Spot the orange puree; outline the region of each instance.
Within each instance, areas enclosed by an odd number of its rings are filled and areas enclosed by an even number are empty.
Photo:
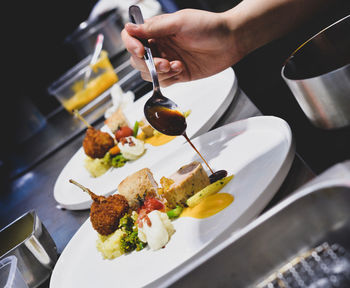
[[[228,206],[233,202],[234,198],[231,194],[225,193],[216,193],[205,198],[198,204],[192,208],[188,207],[184,209],[180,217],[190,217],[202,219],[202,218],[206,218],[212,216],[226,208]]]
[[[74,84],[72,88],[75,92],[74,96],[64,102],[63,105],[68,111],[72,111],[75,109],[79,109],[94,99],[111,86],[119,80],[113,69],[110,71],[108,70],[96,78],[95,78],[88,82],[86,89],[83,89],[83,80],[79,81]]]
[[[177,137],[175,136],[170,136],[158,133],[157,134],[151,137],[145,139],[145,143],[151,144],[153,146],[160,146],[165,144],[169,142],[175,138]]]

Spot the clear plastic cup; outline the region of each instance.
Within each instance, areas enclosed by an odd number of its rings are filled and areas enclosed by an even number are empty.
[[[28,287],[21,274],[17,267],[17,258],[12,255],[0,260],[0,287],[9,288],[28,288]]]
[[[118,77],[112,65],[109,60],[107,51],[102,50],[100,56],[95,64],[90,65],[91,55],[85,58],[63,75],[48,88],[49,94],[55,96],[65,109],[71,112],[76,109],[80,109],[90,102],[118,81]],[[92,72],[90,77],[88,83],[85,83],[85,74],[90,68]]]

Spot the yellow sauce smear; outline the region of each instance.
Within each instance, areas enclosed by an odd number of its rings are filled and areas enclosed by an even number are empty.
[[[189,207],[185,208],[180,216],[181,217],[190,217],[202,219],[205,218],[212,216],[221,211],[231,204],[234,200],[234,198],[231,194],[225,193],[216,193],[205,198],[197,205],[191,208]]]
[[[74,96],[64,102],[63,105],[68,111],[72,111],[75,109],[79,109],[94,99],[111,86],[118,81],[118,77],[113,70],[111,71],[107,71],[102,74],[96,78],[88,82],[86,89],[83,89],[84,82],[82,80],[75,83],[72,88],[75,92]]]
[[[173,140],[177,136],[170,136],[162,134],[157,134],[153,136],[145,139],[145,143],[147,143],[153,146],[160,146],[165,144]]]

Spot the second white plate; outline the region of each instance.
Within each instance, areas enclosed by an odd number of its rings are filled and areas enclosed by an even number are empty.
[[[147,145],[147,151],[142,157],[134,161],[127,162],[125,166],[120,168],[112,168],[103,175],[96,178],[91,177],[89,173],[84,166],[84,161],[86,156],[82,147],[76,152],[63,169],[57,179],[53,191],[55,200],[64,208],[72,210],[89,209],[92,202],[89,196],[73,185],[69,183],[69,179],[73,179],[100,195],[107,195],[113,193],[116,189],[118,185],[125,177],[142,168],[150,165],[186,141],[183,137],[177,137],[176,139],[162,146],[155,146]],[[189,137],[192,138],[206,132],[216,123],[226,110],[232,101],[237,89],[237,83],[234,71],[230,68],[220,73],[207,78],[189,82],[176,84],[166,88],[162,89],[164,96],[165,95],[177,103],[182,111],[192,110],[191,114],[187,118],[188,127],[186,132]],[[143,108],[145,103],[151,95],[152,92],[150,92],[136,101],[124,112],[130,123],[143,119]]]

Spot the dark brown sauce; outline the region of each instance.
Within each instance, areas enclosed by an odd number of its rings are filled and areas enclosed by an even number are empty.
[[[187,136],[186,131],[187,126],[186,119],[182,113],[177,110],[173,110],[163,106],[157,105],[147,109],[147,113],[146,117],[151,125],[157,130],[162,133],[166,135],[175,136],[184,136],[187,141],[197,153],[204,162],[212,174],[209,177],[211,183],[221,179],[227,176],[227,171],[223,170],[220,170],[214,173],[213,171],[199,151],[196,148]]]
[[[184,131],[183,135],[187,141],[197,153],[199,155],[206,165],[211,172],[213,174],[214,174],[213,170],[211,168],[208,164],[207,162],[201,154],[196,148],[193,144],[189,139],[186,133]]]
[[[178,136],[183,134],[187,127],[186,119],[180,111],[167,108],[163,106],[154,106],[147,109],[147,113],[146,117],[153,127],[160,132],[166,135],[173,136]]]
[[[219,170],[215,172],[209,176],[210,183],[213,183],[227,176],[228,172],[225,170]]]

